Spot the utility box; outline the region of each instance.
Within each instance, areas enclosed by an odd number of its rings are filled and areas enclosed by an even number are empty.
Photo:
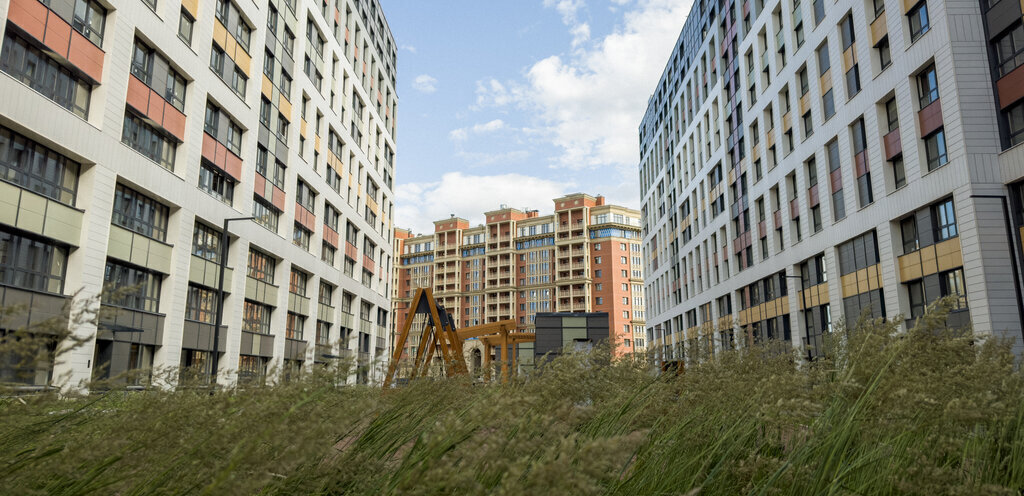
[[[519,350],[522,368],[531,369],[546,356],[553,357],[560,355],[564,352],[585,351],[608,339],[610,333],[608,312],[594,312],[592,313],[537,313],[535,322],[536,338],[535,343],[521,343]],[[526,358],[532,355],[532,363],[526,364]]]

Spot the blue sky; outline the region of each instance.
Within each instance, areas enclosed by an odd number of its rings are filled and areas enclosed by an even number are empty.
[[[551,212],[555,196],[578,191],[605,195],[611,202],[639,207],[637,128],[649,96],[659,78],[691,5],[691,0],[380,0],[398,47],[398,112],[396,177],[396,226],[430,233],[433,222],[454,214],[481,224],[483,212],[503,205]]]

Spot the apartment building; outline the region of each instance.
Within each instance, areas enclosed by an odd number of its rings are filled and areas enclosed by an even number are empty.
[[[377,0],[210,0],[0,0],[0,154],[2,217],[0,221],[0,304],[27,308],[19,318],[5,320],[2,335],[58,314],[65,304],[94,297],[110,286],[121,290],[103,295],[100,324],[76,323],[72,331],[84,344],[58,357],[26,366],[4,363],[2,380],[30,387],[86,388],[91,380],[129,375],[130,384],[146,386],[157,377],[140,371],[178,369],[225,385],[263,380],[271,370],[293,372],[350,356],[363,365],[353,379],[366,383],[385,354],[390,312],[395,119],[397,108],[395,77],[396,46]],[[222,270],[224,295],[221,328],[216,328]],[[155,384],[173,388],[179,375]],[[224,225],[230,241],[223,247]]]
[[[485,213],[485,224],[471,226],[468,220],[456,217],[434,221],[434,233],[416,235],[405,229],[396,230],[396,267],[394,303],[395,327],[400,329],[408,312],[416,288],[431,287],[437,301],[454,316],[460,328],[513,318],[523,331],[534,332],[537,312],[608,312],[610,333],[618,355],[646,350],[642,260],[640,256],[640,213],[635,210],[606,203],[604,197],[577,193],[554,199],[554,214],[541,216],[537,210],[502,207]],[[417,345],[420,325],[414,322],[406,353]]]
[[[1011,339],[1018,354],[1023,353],[1021,284],[1024,175],[1024,6],[1017,0],[759,0],[720,2],[697,0],[689,14],[640,127],[643,242],[647,279],[648,340],[663,360],[691,359],[748,344],[771,342],[803,350],[811,357],[820,353],[822,338],[839,319],[855,320],[862,314],[893,319],[903,315],[908,326],[938,297],[954,295],[956,304],[949,326],[972,324],[975,335]]]

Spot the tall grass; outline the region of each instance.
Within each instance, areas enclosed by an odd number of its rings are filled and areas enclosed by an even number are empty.
[[[722,354],[675,377],[655,377],[646,359],[623,360],[608,364],[593,355],[567,355],[547,364],[528,379],[482,386],[467,379],[421,381],[388,392],[362,387],[336,388],[330,369],[289,384],[230,392],[117,392],[72,400],[47,397],[5,398],[0,405],[0,494],[584,494],[1019,494],[1024,485],[1024,380],[1007,345],[943,331],[944,313],[938,308],[910,332],[898,334],[892,325],[874,320],[836,331],[827,357],[810,364],[753,349]]]

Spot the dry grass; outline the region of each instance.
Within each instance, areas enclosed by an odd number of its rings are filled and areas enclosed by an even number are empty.
[[[916,329],[899,335],[885,322],[863,322],[852,331],[839,330],[827,359],[804,365],[789,356],[765,356],[755,350],[722,354],[711,363],[689,367],[682,377],[656,378],[645,359],[602,365],[593,356],[569,355],[552,362],[528,380],[506,385],[475,385],[467,380],[423,381],[383,394],[374,388],[333,386],[335,371],[326,370],[297,382],[271,387],[213,394],[192,391],[130,393],[114,391],[98,396],[68,400],[42,397],[0,399],[0,494],[614,494],[1019,494],[1024,485],[1024,379],[1006,345],[940,332],[943,315],[939,309]]]

